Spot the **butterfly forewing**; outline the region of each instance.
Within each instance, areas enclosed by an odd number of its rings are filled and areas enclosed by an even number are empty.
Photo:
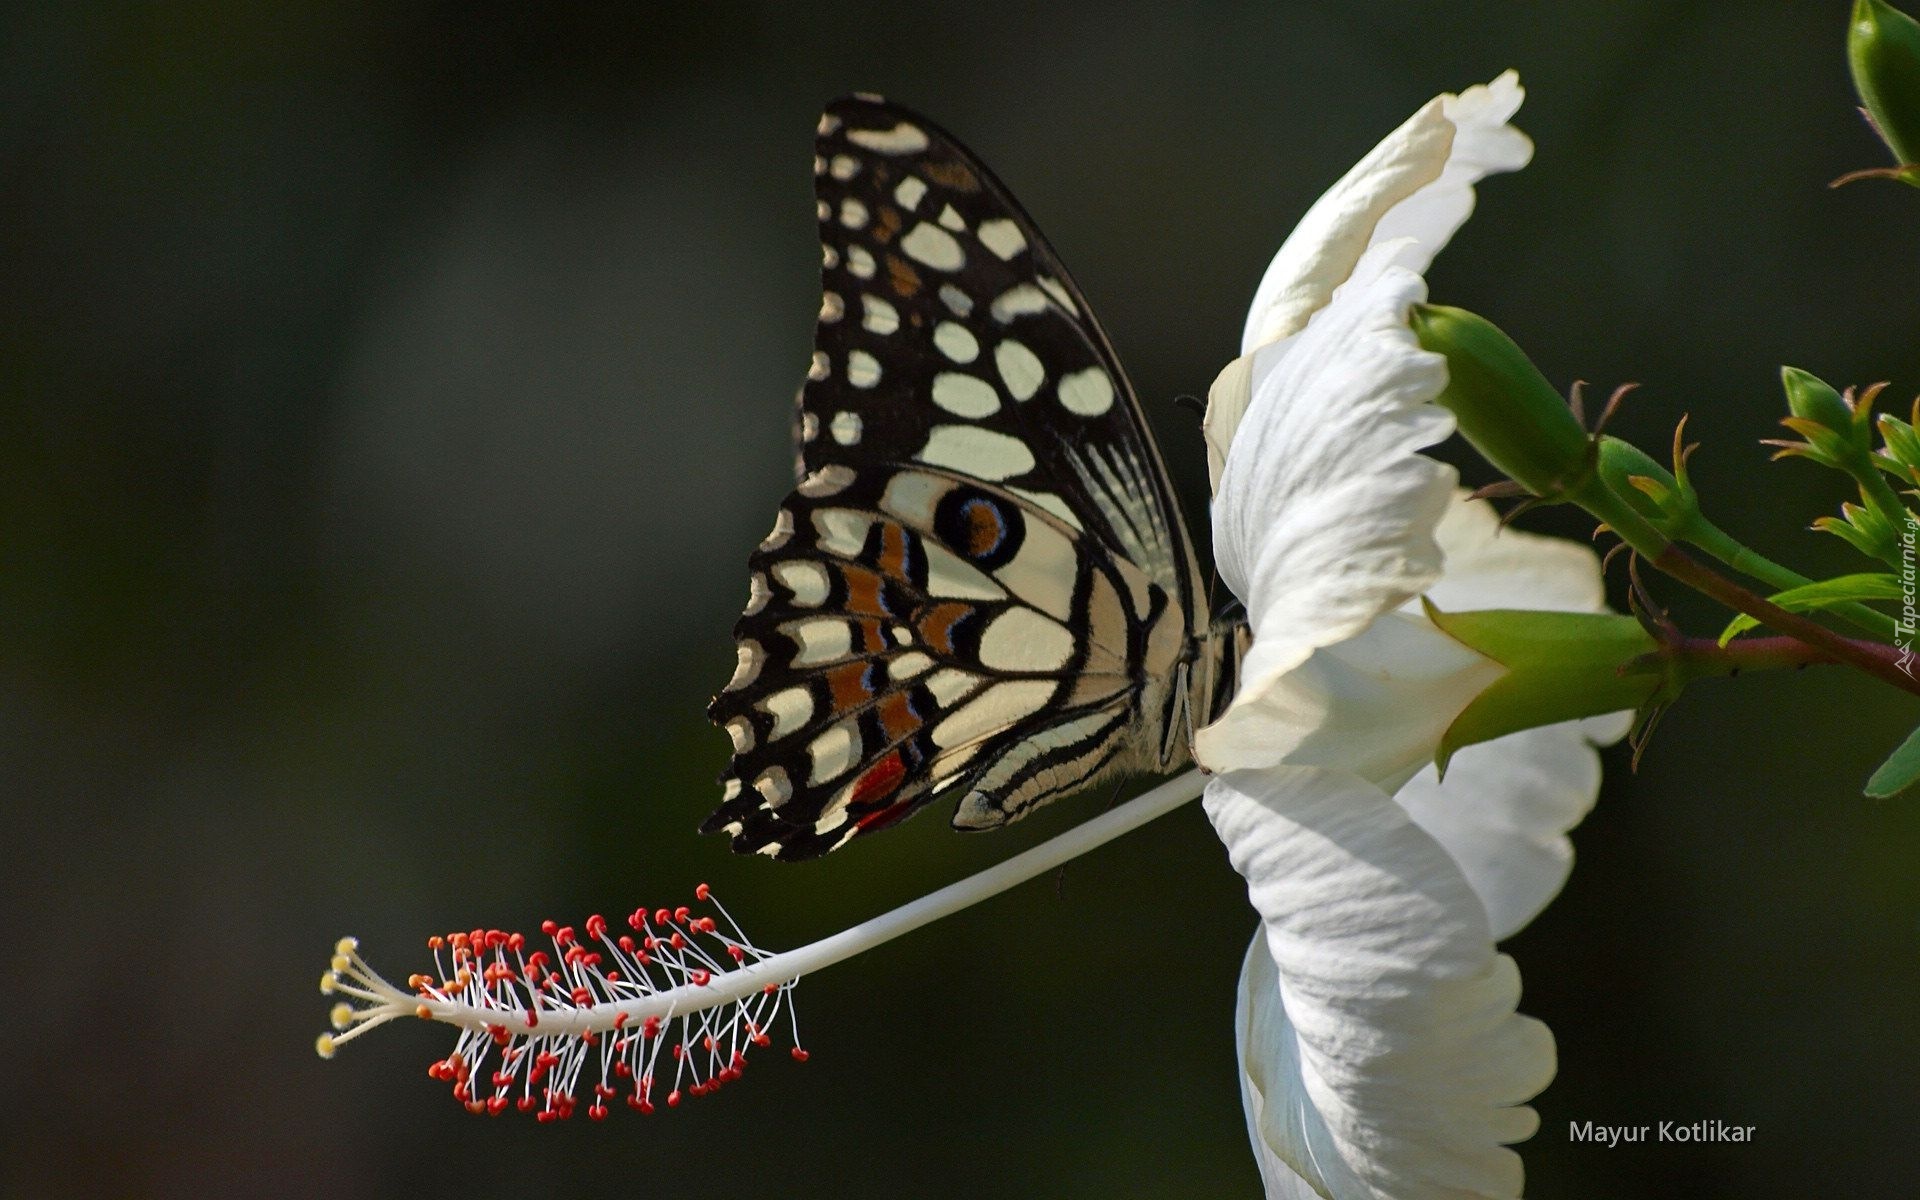
[[[739,669],[709,711],[735,741],[722,804],[705,827],[732,833],[736,850],[809,858],[902,818],[940,794],[961,797],[956,825],[997,825],[1110,771],[1164,760],[1166,676],[1189,643],[1199,575],[1163,467],[1127,381],[1077,287],[1007,190],[954,140],[920,117],[873,97],[836,101],[821,118],[814,163],[823,259],[823,295],[815,346],[797,417],[799,485],[750,563],[750,604],[736,628]]]

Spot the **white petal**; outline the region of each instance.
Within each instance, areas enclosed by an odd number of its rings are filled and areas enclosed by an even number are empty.
[[[1416,239],[1403,248],[1402,264],[1422,272],[1473,209],[1473,184],[1488,174],[1519,169],[1531,157],[1531,142],[1506,123],[1525,97],[1514,72],[1508,71],[1489,84],[1432,100],[1378,145],[1309,209],[1269,266],[1251,306],[1243,337],[1242,353],[1299,331],[1350,273],[1369,246],[1405,236]]]
[[[1529,162],[1534,148],[1526,135],[1506,124],[1522,104],[1524,92],[1511,69],[1488,84],[1471,87],[1459,95],[1441,97],[1446,117],[1456,126],[1448,161],[1438,178],[1387,212],[1372,233],[1374,243],[1405,237],[1413,241],[1399,263],[1422,273],[1472,212],[1475,202],[1474,184],[1487,175],[1518,170]]]
[[[1508,937],[1531,921],[1562,888],[1572,867],[1573,849],[1566,835],[1591,809],[1600,786],[1600,763],[1593,745],[1610,743],[1625,734],[1629,713],[1527,730],[1458,751],[1442,783],[1431,764],[1396,793],[1395,800],[1447,851],[1485,907],[1495,939]]]
[[[1588,612],[1605,611],[1605,593],[1598,555],[1589,547],[1570,540],[1500,527],[1497,515],[1488,502],[1468,499],[1465,492],[1457,492],[1433,534],[1444,555],[1441,578],[1425,593],[1443,612],[1485,609],[1533,609]]]
[[[1444,384],[1444,361],[1420,348],[1405,321],[1408,307],[1424,297],[1424,284],[1414,273],[1385,265],[1397,247],[1385,244],[1370,253],[1330,304],[1269,368],[1259,351],[1252,368],[1254,398],[1232,443],[1212,510],[1214,543],[1221,575],[1251,613],[1256,652],[1243,667],[1239,704],[1305,660],[1316,649],[1342,641],[1426,590],[1440,575],[1441,553],[1432,536],[1453,491],[1455,471],[1415,452],[1452,432],[1452,415],[1429,403]],[[1200,762],[1215,771],[1245,764],[1212,754],[1208,729],[1196,739]]]
[[[1245,684],[1226,712],[1197,739],[1202,762],[1212,769],[1258,768],[1280,764],[1323,767],[1352,772],[1390,793],[1431,763],[1442,734],[1469,702],[1503,673],[1502,667],[1444,634],[1422,615],[1389,612],[1354,636],[1315,651],[1304,661],[1280,672],[1267,669],[1269,644],[1258,633],[1241,667]]]
[[[1297,768],[1219,775],[1207,786],[1206,807],[1264,923],[1242,974],[1238,1030],[1249,1124],[1271,1195],[1296,1195],[1281,1164],[1333,1200],[1411,1200],[1519,1196],[1522,1164],[1504,1145],[1531,1137],[1539,1122],[1525,1102],[1548,1083],[1555,1068],[1551,1035],[1541,1023],[1516,1014],[1520,980],[1511,959],[1495,953],[1484,910],[1450,858],[1382,792],[1349,775]]]
[[[1242,354],[1301,330],[1346,279],[1371,243],[1375,227],[1391,208],[1442,176],[1455,135],[1455,125],[1445,117],[1443,101],[1436,97],[1385,138],[1312,205],[1280,247],[1255,293],[1243,333]]]

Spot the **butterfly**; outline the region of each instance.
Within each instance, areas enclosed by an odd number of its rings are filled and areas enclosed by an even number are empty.
[[[1208,619],[1201,571],[1142,408],[1080,290],[1014,197],[971,152],[928,120],[874,95],[838,99],[819,119],[814,165],[824,287],[811,366],[798,397],[796,487],[749,563],[749,601],[735,629],[737,669],[708,714],[733,740],[721,804],[701,829],[731,835],[733,849],[792,861],[820,856],[944,797],[957,798],[952,825],[969,830],[1001,826],[1052,800],[1131,772],[1169,772],[1189,759],[1187,737],[1229,698],[1248,637],[1243,621]]]

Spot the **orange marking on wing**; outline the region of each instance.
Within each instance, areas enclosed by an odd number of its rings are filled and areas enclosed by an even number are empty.
[[[954,602],[945,602],[930,606],[923,611],[916,624],[922,642],[936,653],[950,655],[954,653],[952,635],[954,627],[963,619],[974,611],[971,605]]]
[[[888,742],[896,742],[917,731],[921,723],[917,715],[913,712],[910,700],[905,692],[894,692],[882,698],[875,709]]]
[[[902,258],[892,253],[888,253],[885,258],[892,288],[896,294],[904,298],[910,298],[918,294],[923,283],[916,270]]]
[[[969,167],[960,162],[925,162],[920,168],[922,174],[932,181],[944,187],[961,192],[974,192],[979,190],[979,180]]]
[[[880,622],[876,620],[862,619],[854,622],[855,631],[858,636],[856,644],[858,653],[869,654],[879,653],[886,648],[886,638]]]
[[[899,211],[889,206],[882,206],[877,214],[871,230],[876,241],[882,245],[889,245],[902,226],[902,218]]]
[[[907,538],[905,530],[897,524],[888,523],[881,526],[881,539],[877,565],[884,574],[904,581],[906,574]]]
[[[966,507],[967,528],[966,533],[968,544],[965,552],[971,557],[977,558],[988,553],[998,545],[1005,532],[1004,524],[1000,515],[990,503],[977,501]]]
[[[845,607],[847,612],[860,615],[882,617],[888,615],[882,603],[882,582],[880,576],[868,571],[844,567],[842,574],[847,586],[848,593]]]
[[[845,712],[865,704],[873,696],[866,683],[868,664],[861,662],[855,662],[834,668],[826,673],[833,709],[838,712]]]

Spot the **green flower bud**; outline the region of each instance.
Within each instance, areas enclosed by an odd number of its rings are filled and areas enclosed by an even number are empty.
[[[1512,340],[1488,321],[1463,309],[1419,304],[1412,310],[1411,325],[1422,347],[1446,357],[1449,383],[1436,401],[1457,415],[1460,432],[1486,459],[1536,496],[1551,500],[1560,498],[1592,476],[1595,452],[1587,434],[1560,395]]]
[[[1691,490],[1658,462],[1631,444],[1610,435],[1599,438],[1598,472],[1608,488],[1654,526],[1670,536],[1676,535],[1699,511]]]
[[[1783,366],[1780,373],[1790,410],[1795,417],[1813,421],[1839,434],[1850,435],[1853,425],[1853,412],[1836,390],[1809,372],[1789,366]]]
[[[1920,163],[1920,22],[1880,0],[1856,0],[1849,28],[1848,57],[1857,90],[1878,131],[1901,165]],[[1908,183],[1920,182],[1904,176]]]
[[[1498,609],[1444,614],[1427,603],[1427,614],[1446,634],[1502,665],[1507,672],[1482,692],[1454,720],[1441,739],[1434,761],[1443,773],[1452,754],[1467,746],[1523,730],[1580,718],[1646,707],[1677,683],[1670,679],[1655,639],[1635,617],[1613,614]]]

